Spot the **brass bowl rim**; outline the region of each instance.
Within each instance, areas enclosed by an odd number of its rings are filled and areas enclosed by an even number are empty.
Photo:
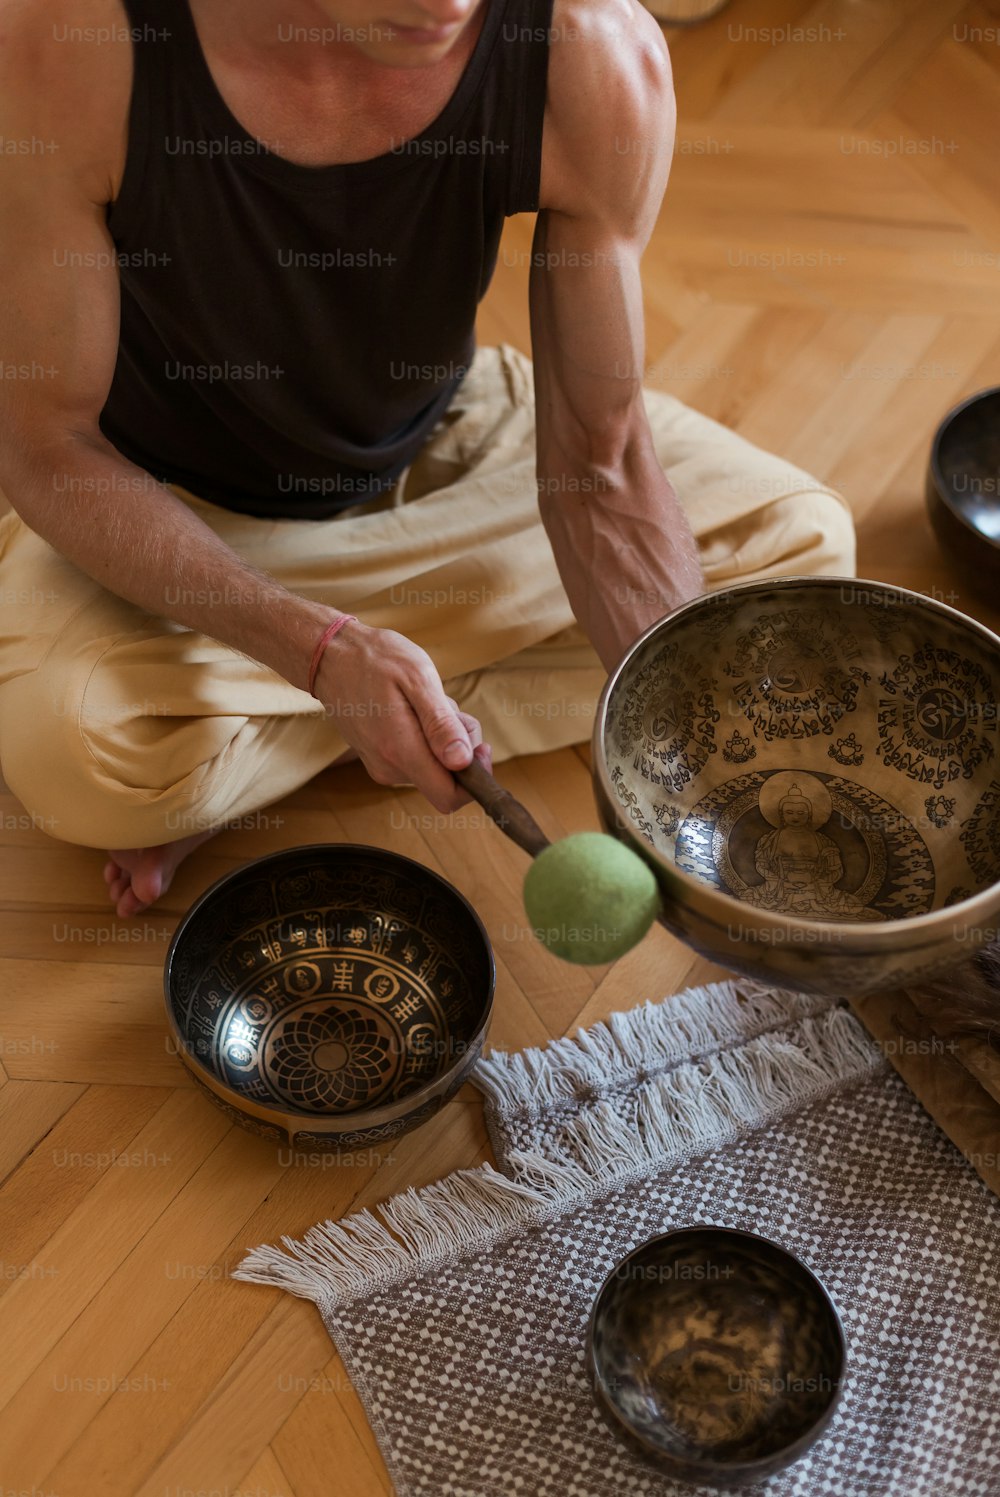
[[[765,1468],[774,1475],[773,1463],[780,1460],[782,1470],[792,1463],[818,1440],[830,1422],[842,1398],[849,1363],[848,1346],[841,1316],[828,1290],[815,1272],[795,1253],[781,1244],[761,1234],[711,1223],[690,1223],[647,1238],[614,1264],[602,1282],[592,1303],[586,1334],[586,1359],[595,1395],[614,1421],[646,1450],[653,1461],[662,1467],[674,1464],[704,1473],[698,1479],[710,1486],[712,1472],[746,1475],[740,1485],[752,1485],[755,1471]],[[829,1317],[834,1331],[840,1363],[831,1381],[834,1385],[831,1396],[813,1423],[794,1440],[766,1455],[748,1459],[721,1460],[715,1457],[676,1456],[665,1448],[652,1445],[605,1391],[604,1379],[595,1348],[594,1334],[605,1294],[622,1267],[654,1245],[685,1237],[718,1235],[719,1240],[742,1241],[764,1245],[794,1265],[805,1275],[810,1289],[821,1302]]]
[[[930,473],[934,487],[933,498],[943,506],[951,517],[961,524],[971,537],[990,551],[1000,554],[1000,539],[992,537],[972,523],[965,511],[954,503],[941,464],[941,450],[945,437],[956,419],[968,408],[991,396],[996,397],[1000,402],[1000,386],[983,388],[956,405],[941,419],[932,440],[929,462]]]
[[[352,1133],[404,1117],[437,1094],[480,1044],[492,1018],[496,984],[496,962],[492,944],[481,917],[467,898],[444,877],[413,858],[369,844],[325,842],[298,845],[253,858],[219,877],[194,900],[179,922],[166,953],[163,971],[163,992],[168,1027],[176,1043],[179,1058],[210,1090],[245,1115],[315,1133]],[[188,1039],[174,1017],[171,995],[171,980],[174,957],[181,938],[198,911],[225,885],[254,868],[297,854],[324,853],[374,853],[406,867],[419,870],[465,906],[481,936],[488,966],[488,981],[480,1020],[468,1041],[465,1052],[416,1091],[369,1109],[333,1113],[302,1111],[287,1103],[268,1103],[246,1098],[227,1084],[190,1051]]]
[[[656,620],[629,647],[609,676],[599,698],[591,740],[593,778],[614,814],[619,837],[683,889],[685,906],[716,922],[731,914],[738,924],[748,921],[747,909],[753,909],[753,927],[773,931],[829,931],[820,945],[845,949],[847,955],[869,954],[873,945],[889,950],[902,946],[912,950],[916,938],[923,937],[922,945],[934,945],[949,922],[974,916],[983,917],[1000,904],[1000,871],[989,887],[951,905],[906,918],[865,922],[819,921],[757,909],[687,873],[652,844],[645,841],[618,814],[616,794],[610,778],[604,746],[607,712],[613,691],[635,657],[649,640],[687,615],[717,604],[725,597],[809,587],[845,587],[872,589],[884,595],[891,593],[938,616],[943,615],[976,634],[1000,657],[1000,636],[983,623],[938,600],[895,584],[854,577],[798,575],[768,579],[753,579],[699,595]],[[781,947],[787,942],[766,940],[762,945]],[[674,898],[663,895],[666,914]]]

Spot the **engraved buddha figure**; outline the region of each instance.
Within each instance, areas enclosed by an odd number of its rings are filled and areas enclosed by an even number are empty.
[[[780,826],[760,837],[755,847],[754,862],[764,883],[746,890],[745,899],[755,907],[797,915],[852,920],[877,920],[881,917],[851,894],[835,886],[844,873],[841,855],[833,840],[816,829],[813,804],[794,782],[779,804]]]

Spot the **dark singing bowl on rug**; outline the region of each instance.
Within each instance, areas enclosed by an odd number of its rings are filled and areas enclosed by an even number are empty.
[[[487,933],[471,905],[445,880],[413,860],[364,845],[316,843],[259,858],[214,883],[191,907],[176,930],[166,957],[164,981],[168,1020],[182,1060],[210,1097],[244,1128],[299,1148],[341,1152],[393,1139],[430,1118],[463,1082],[482,1049],[492,1008],[496,969]]]
[[[839,1399],[847,1353],[839,1316],[820,1281],[793,1255],[767,1239],[746,1232],[693,1225],[653,1238],[628,1255],[608,1276],[593,1306],[587,1336],[587,1359],[597,1404],[607,1424],[636,1454],[678,1479],[725,1489],[759,1482],[800,1458],[824,1432]]]
[[[933,440],[926,477],[926,500],[929,517],[938,541],[972,588],[995,605],[1000,574],[1000,387],[979,392],[953,409],[942,421]]]
[[[1000,897],[1000,757],[997,731],[1000,641],[993,632],[941,602],[875,582],[819,577],[750,582],[703,596],[665,616],[636,641],[609,678],[598,705],[593,741],[593,782],[601,822],[647,861],[660,884],[665,923],[695,950],[730,969],[792,988],[841,996],[907,983],[947,969],[996,936]]]

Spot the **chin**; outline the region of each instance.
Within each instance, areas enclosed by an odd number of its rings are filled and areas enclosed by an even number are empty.
[[[419,68],[441,61],[454,46],[457,38],[434,46],[422,44],[408,45],[402,42],[360,47],[359,50],[370,60],[385,66],[402,70]]]

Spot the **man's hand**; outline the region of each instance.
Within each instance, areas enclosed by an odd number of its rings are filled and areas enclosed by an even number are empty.
[[[449,814],[472,800],[449,772],[467,767],[474,757],[490,771],[493,759],[477,719],[459,709],[456,702],[445,694],[441,679],[428,653],[394,630],[369,627],[354,619],[338,632],[325,649],[317,675],[314,691],[335,720],[340,733],[357,752],[372,778],[381,785],[414,784],[438,811]]]

